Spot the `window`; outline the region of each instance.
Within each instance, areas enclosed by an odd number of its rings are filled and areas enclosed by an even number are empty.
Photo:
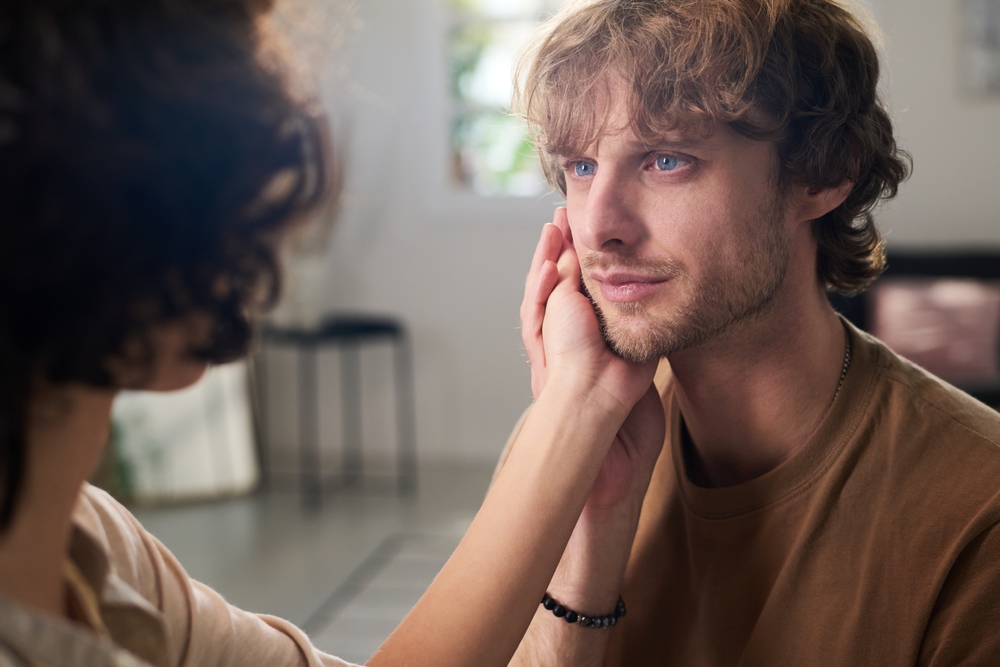
[[[450,136],[453,181],[482,195],[536,196],[548,190],[535,149],[523,123],[509,113],[514,62],[519,51],[531,36],[540,21],[556,10],[560,0],[450,0],[453,21],[449,35],[451,70],[450,82],[453,105]]]

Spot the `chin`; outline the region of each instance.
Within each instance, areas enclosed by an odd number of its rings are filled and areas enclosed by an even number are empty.
[[[672,339],[664,337],[661,332],[654,331],[649,329],[623,328],[605,332],[605,340],[612,352],[629,362],[636,363],[645,363],[659,360],[677,350]]]
[[[623,309],[615,305],[609,309],[612,314],[609,318],[600,307],[596,308],[605,341],[611,351],[627,361],[634,363],[645,363],[661,359],[676,350],[677,341],[672,327],[662,322],[654,321],[636,304],[628,304],[628,308]]]
[[[704,307],[697,311],[689,307],[676,306],[666,311],[652,309],[639,303],[610,304],[605,312],[595,304],[606,343],[613,352],[625,360],[635,363],[646,363],[664,358],[680,351],[700,346],[723,334],[735,321],[731,318],[721,318],[712,309]]]

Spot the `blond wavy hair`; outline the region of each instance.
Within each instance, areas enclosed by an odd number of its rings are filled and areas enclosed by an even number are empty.
[[[641,138],[652,140],[678,128],[710,131],[716,122],[726,123],[744,136],[776,143],[780,161],[779,187],[795,184],[818,188],[836,187],[849,180],[854,186],[844,203],[813,223],[818,245],[817,269],[822,285],[847,294],[862,290],[885,268],[884,245],[872,215],[877,203],[893,197],[910,170],[910,156],[896,146],[889,115],[878,94],[879,60],[874,27],[863,16],[829,0],[594,0],[570,3],[543,27],[518,64],[513,108],[528,122],[550,183],[565,195],[567,185],[557,157],[578,154],[606,130],[606,110],[594,101],[608,98],[612,74],[626,82],[631,129]]]

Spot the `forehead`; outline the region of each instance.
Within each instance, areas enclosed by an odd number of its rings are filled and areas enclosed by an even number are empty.
[[[609,74],[585,96],[580,96],[572,104],[558,103],[550,108],[546,150],[551,154],[559,156],[575,155],[592,150],[604,140],[609,139],[615,142],[625,142],[637,148],[672,145],[681,148],[705,143],[715,135],[718,128],[726,126],[704,115],[696,114],[681,115],[677,113],[658,116],[650,111],[642,97],[621,75]]]
[[[619,88],[595,97],[591,103],[597,121],[592,125],[589,133],[580,132],[575,135],[576,142],[567,142],[563,148],[565,152],[554,152],[553,156],[563,159],[633,160],[647,156],[652,152],[687,154],[697,159],[711,171],[719,174],[749,171],[765,175],[772,186],[779,181],[780,167],[779,151],[776,143],[752,138],[740,133],[729,123],[700,117],[690,118],[650,118],[645,109],[638,105],[626,91]]]

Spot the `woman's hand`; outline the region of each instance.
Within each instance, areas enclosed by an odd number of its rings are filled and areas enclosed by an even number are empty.
[[[583,664],[576,656],[601,657],[608,633],[579,631],[540,608],[539,601],[550,584],[566,583],[550,590],[577,609],[612,609],[617,598],[638,516],[636,502],[641,503],[653,461],[663,441],[663,410],[651,382],[656,364],[636,365],[627,363],[607,350],[590,300],[580,292],[580,268],[569,237],[564,210],[557,212],[557,224],[545,228],[530,272],[522,314],[537,397],[498,476],[464,538],[423,597],[368,663],[380,667],[402,665],[502,667],[508,665],[528,627],[578,633],[585,641],[569,641],[575,657],[559,664]]]
[[[610,397],[629,409],[643,396],[655,372],[656,363],[634,364],[625,361],[612,352],[605,342],[592,302],[581,290],[580,266],[573,244],[565,208],[558,208],[555,213],[553,224],[544,226],[528,275],[521,310],[522,336],[532,370],[532,389],[536,399],[553,376],[563,389],[585,390],[600,388]]]
[[[532,371],[532,390],[536,400],[547,386],[550,391],[592,391],[619,404],[628,414],[609,451],[588,501],[590,510],[607,510],[628,498],[640,501],[664,439],[664,416],[661,402],[652,382],[657,363],[634,364],[621,359],[607,347],[591,300],[581,291],[580,269],[564,208],[555,212],[554,222],[543,229],[528,275],[521,310],[522,336]]]

